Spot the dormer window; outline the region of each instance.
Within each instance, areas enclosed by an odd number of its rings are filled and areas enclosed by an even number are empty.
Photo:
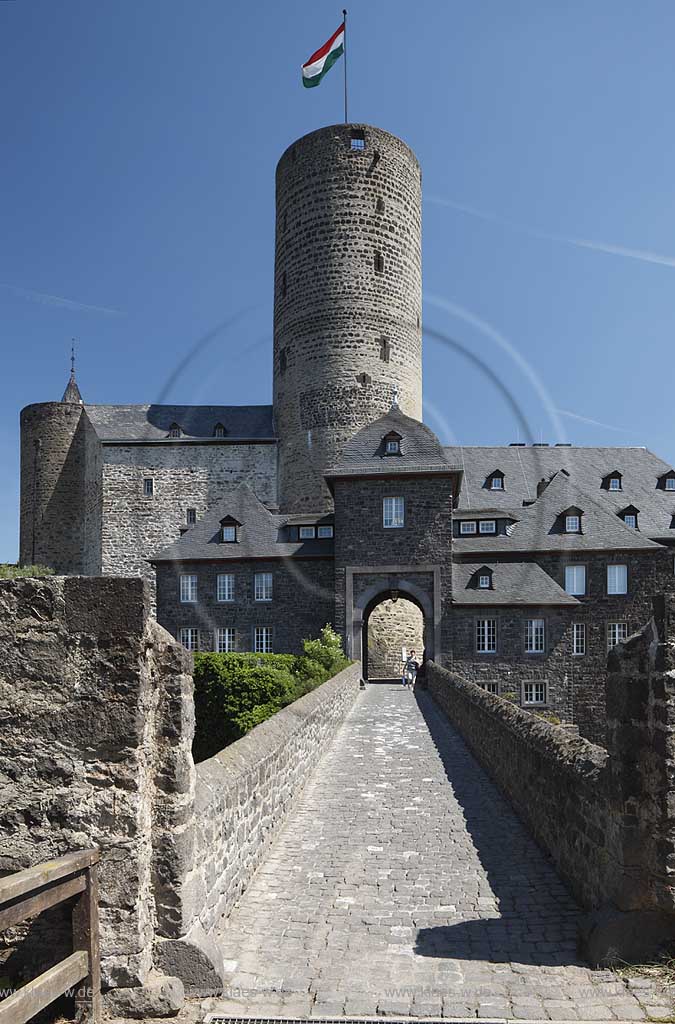
[[[491,589],[492,585],[492,578],[491,573],[485,573],[479,575],[478,580],[478,585],[480,589]]]
[[[477,531],[477,526],[476,521],[460,521],[459,528],[460,535],[464,536],[471,535],[475,535]]]
[[[479,523],[479,533],[484,535],[489,534],[496,534],[497,530],[496,520],[481,520]]]
[[[638,520],[639,510],[633,506],[629,506],[617,514],[623,519],[623,520],[626,525],[631,528],[636,529],[638,528]]]
[[[614,471],[603,478],[602,483],[602,487],[607,490],[614,492],[622,490],[622,474],[618,471]]]
[[[182,432],[181,428],[179,424],[174,422],[169,428],[168,437],[171,438],[179,438],[182,436]]]
[[[402,436],[395,431],[392,431],[383,438],[384,450],[384,454],[388,456],[393,455],[401,455],[401,444]]]
[[[564,532],[570,534],[580,534],[582,530],[581,518],[583,514],[582,510],[575,507],[571,507],[562,513],[562,517],[564,526]]]
[[[241,524],[231,516],[229,516],[221,520],[221,541],[224,543],[236,543],[238,538],[238,529]]]
[[[496,470],[487,477],[484,486],[488,489],[495,491],[503,491],[505,488],[505,480],[504,473],[498,470]]]
[[[226,436],[226,430],[224,425],[220,422],[215,425],[214,429],[213,436],[217,438],[222,438]]]
[[[671,470],[658,478],[657,483],[657,488],[668,491],[675,492],[675,470]]]

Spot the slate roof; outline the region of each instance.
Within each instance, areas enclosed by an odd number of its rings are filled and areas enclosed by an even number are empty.
[[[634,550],[657,549],[658,545],[649,539],[644,533],[626,525],[614,512],[582,491],[565,472],[558,472],[535,503],[520,509],[518,522],[509,527],[507,535],[474,535],[454,538],[454,549],[457,555],[487,551],[492,552],[614,550]],[[572,506],[583,510],[581,534],[560,533],[560,516]]]
[[[272,405],[256,406],[196,406],[174,405],[94,405],[85,404],[85,409],[100,439],[108,441],[166,441],[171,424],[178,423],[186,439],[213,439],[216,424],[221,423],[226,431],[226,439],[275,439]]]
[[[537,484],[542,478],[549,479],[561,469],[566,470],[579,491],[614,515],[631,504],[640,509],[639,524],[641,534],[650,538],[675,540],[675,529],[670,529],[675,513],[675,493],[656,488],[658,478],[673,468],[645,447],[594,447],[560,446],[542,447],[524,446],[474,447],[452,446],[445,449],[448,460],[464,470],[459,500],[458,514],[465,509],[496,508],[518,512],[524,502],[536,499]],[[601,487],[602,480],[617,469],[622,475],[622,491],[608,491]],[[505,474],[504,491],[485,488],[485,481],[497,468]]]
[[[249,485],[244,483],[233,489],[232,493],[212,507],[199,521],[178,539],[149,558],[150,562],[173,561],[188,562],[214,559],[232,561],[255,558],[333,556],[333,542],[327,539],[295,541],[291,542],[280,540],[280,530],[285,525],[286,517],[271,513],[257,497]],[[223,543],[220,538],[220,524],[228,516],[242,523],[237,543]]]
[[[453,604],[464,605],[550,605],[565,606],[578,605],[579,601],[567,593],[535,562],[476,562],[454,562],[453,567]],[[492,572],[493,589],[479,589],[478,577],[485,568]]]
[[[452,463],[435,434],[423,423],[403,414],[395,405],[388,413],[359,430],[345,446],[336,465],[326,470],[325,475],[327,479],[344,476],[399,475],[421,472],[430,473],[449,473],[457,471],[457,466]],[[392,430],[401,435],[401,455],[386,455],[383,440]]]

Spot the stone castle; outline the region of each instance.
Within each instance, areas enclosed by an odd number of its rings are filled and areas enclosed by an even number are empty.
[[[645,448],[596,448],[514,444],[496,447],[445,447],[422,421],[421,173],[416,157],[401,140],[378,128],[347,123],[320,129],[294,142],[279,160],[276,179],[276,257],[274,291],[274,393],[272,406],[91,405],[82,399],[73,371],[62,401],[30,405],[21,414],[21,563],[42,564],[68,575],[142,576],[155,587],[157,620],[190,650],[295,652],[328,621],[334,624],[366,675],[394,674],[402,645],[424,647],[426,657],[523,706],[574,723],[592,740],[604,737],[604,675],[607,652],[650,618],[653,594],[674,592],[675,470]]]

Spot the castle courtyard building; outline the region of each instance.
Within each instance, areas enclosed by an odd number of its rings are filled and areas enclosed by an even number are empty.
[[[584,735],[601,740],[606,652],[650,617],[652,595],[675,587],[675,470],[645,448],[584,448],[567,445],[444,446],[421,420],[422,386],[421,263],[421,174],[415,155],[400,139],[368,125],[336,125],[313,132],[289,146],[277,166],[273,405],[267,406],[91,405],[83,400],[73,372],[62,400],[28,406],[21,414],[21,562],[48,565],[64,574],[144,575],[154,591],[158,621],[191,650],[296,652],[329,621],[341,632],[348,652],[372,677],[377,644],[400,650],[401,608],[406,604],[416,614],[418,643],[430,657],[488,689],[535,711],[577,724]]]

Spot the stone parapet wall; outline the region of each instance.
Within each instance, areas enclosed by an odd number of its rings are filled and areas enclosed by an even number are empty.
[[[610,897],[613,887],[608,866],[613,854],[607,849],[609,806],[607,753],[604,749],[530,714],[510,702],[487,692],[434,663],[427,665],[427,684],[433,697],[461,734],[481,765],[486,769],[507,797],[538,842],[551,854],[558,870],[583,905],[590,907],[597,906]]]
[[[281,711],[230,746],[197,766],[194,815],[181,841],[182,866],[177,870],[179,907],[160,922],[160,934],[170,941],[157,943],[157,957],[163,969],[182,978],[188,991],[203,993],[218,986],[226,971],[212,933],[221,919],[229,914],[265,855],[278,830],[352,706],[359,691],[360,667],[354,663],[330,680]]]

